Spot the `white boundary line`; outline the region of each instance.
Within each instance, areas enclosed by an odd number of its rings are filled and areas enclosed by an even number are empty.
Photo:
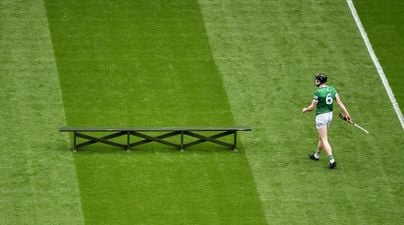
[[[358,28],[365,43],[369,53],[380,77],[395,111],[397,115],[403,129],[404,131],[404,120],[403,115],[395,98],[382,67],[373,49],[369,39],[365,30],[358,15],[355,7],[352,1],[353,0],[346,0],[348,4],[355,21]]]

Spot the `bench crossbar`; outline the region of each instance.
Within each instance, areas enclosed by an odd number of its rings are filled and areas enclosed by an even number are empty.
[[[184,134],[193,137],[200,139],[183,145],[183,148],[185,148],[198,144],[205,142],[209,142],[216,143],[216,144],[226,146],[226,147],[234,149],[234,144],[231,144],[221,141],[215,139],[230,135],[234,133],[234,131],[227,131],[211,136],[205,136],[188,131],[185,131]]]
[[[172,132],[157,136],[152,139],[154,139],[155,138],[160,140],[177,135],[181,132],[175,131],[173,132]],[[149,140],[152,138],[144,138],[146,139],[137,142],[131,143],[130,143],[129,147],[139,146],[140,145],[152,142],[155,140]],[[175,147],[179,147],[177,146],[179,145],[175,146]],[[132,133],[129,134],[133,135]]]
[[[135,136],[142,138],[150,142],[158,142],[158,143],[174,147],[178,149],[180,148],[180,145],[176,144],[163,140],[163,138],[164,138],[176,135],[179,133],[177,132],[172,132],[168,134],[160,136],[161,137],[155,137],[148,135],[143,134],[139,132],[130,131],[129,134]],[[138,143],[137,141],[137,145],[140,145],[139,141]],[[134,144],[136,144],[135,142]]]
[[[98,138],[81,133],[76,132],[76,137],[84,138],[85,139],[89,140],[89,141],[79,144],[76,145],[76,149],[92,144],[99,142],[119,147],[125,147],[125,146],[119,143],[111,142],[113,141],[107,141],[110,139],[125,135],[126,135],[126,132],[121,132],[115,133],[105,136]]]
[[[67,128],[61,128],[59,132],[73,132],[73,151],[86,146],[97,143],[101,143],[118,147],[125,149],[129,151],[133,147],[149,143],[154,142],[173,147],[182,151],[192,146],[206,142],[210,142],[219,145],[232,149],[233,151],[237,151],[237,131],[251,131],[251,128],[121,128],[123,129],[115,128]],[[113,132],[111,134],[100,137],[93,136],[86,133],[92,133],[95,132]],[[126,136],[127,140],[125,144],[110,140],[122,136]],[[164,139],[174,136],[180,136],[180,143],[175,143]],[[229,143],[218,139],[229,135],[233,135],[233,142]],[[185,143],[184,139],[185,135],[197,139]],[[88,141],[77,144],[77,140],[79,137]],[[131,137],[133,136],[141,139],[131,143]],[[150,135],[151,132],[159,132],[164,134],[162,134],[155,136]],[[216,132],[216,134],[210,135],[203,135],[204,131],[209,133]]]

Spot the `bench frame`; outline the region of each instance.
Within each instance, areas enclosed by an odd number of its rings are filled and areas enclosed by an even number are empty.
[[[61,132],[73,132],[73,144],[72,149],[75,153],[79,149],[86,146],[97,143],[101,143],[122,148],[128,151],[134,147],[152,142],[156,142],[165,145],[170,146],[182,151],[189,147],[206,142],[214,143],[231,149],[236,152],[237,150],[237,132],[242,131],[251,131],[251,128],[170,128],[85,128],[63,127],[58,130]],[[110,140],[122,136],[127,136],[126,144],[115,142]],[[180,143],[175,143],[163,139],[180,135]],[[225,142],[217,139],[230,135],[233,135],[233,142],[231,143]],[[94,133],[99,132],[112,133],[101,137],[91,136],[87,133]],[[185,136],[192,137],[198,139],[186,143],[183,141]],[[155,136],[153,136],[148,133],[161,132],[162,134]],[[133,136],[141,139],[134,142],[131,141]],[[214,133],[216,134],[208,136],[206,135],[202,134],[206,132]],[[78,144],[78,138],[88,140]]]

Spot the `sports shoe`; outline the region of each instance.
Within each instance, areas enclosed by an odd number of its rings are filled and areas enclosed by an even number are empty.
[[[337,164],[335,160],[333,163],[329,163],[329,169],[334,169],[336,166]]]
[[[319,157],[316,157],[316,156],[315,152],[311,153],[310,152],[309,157],[310,159],[318,161],[319,159]]]

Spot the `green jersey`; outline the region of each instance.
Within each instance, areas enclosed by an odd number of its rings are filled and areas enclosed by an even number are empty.
[[[333,111],[333,103],[335,99],[338,94],[335,88],[331,86],[324,86],[326,87],[321,87],[317,89],[312,100],[317,102],[316,116],[317,115],[322,114]]]

